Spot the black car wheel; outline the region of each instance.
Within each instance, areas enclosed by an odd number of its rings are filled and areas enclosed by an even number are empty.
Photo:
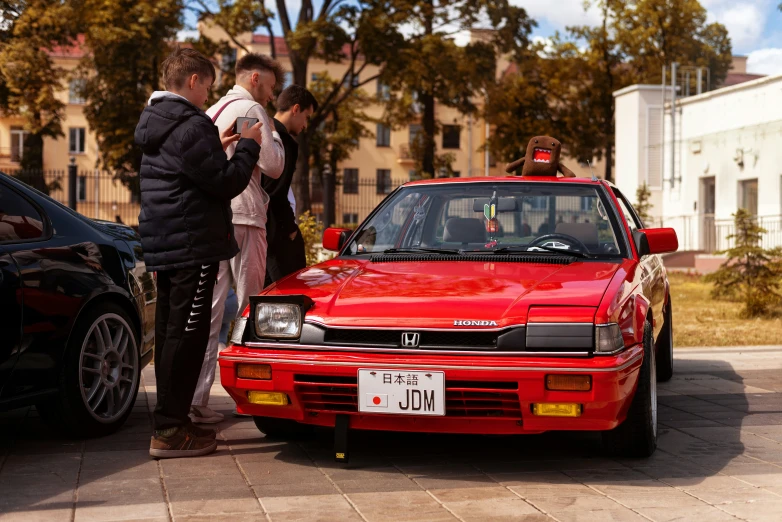
[[[667,382],[672,378],[673,372],[673,341],[672,306],[669,297],[664,316],[664,323],[656,344],[657,366],[657,382]]]
[[[62,429],[67,435],[82,436],[102,436],[116,431],[125,421],[130,414],[138,392],[140,377],[140,366],[137,334],[127,313],[115,303],[106,303],[87,311],[76,324],[67,347],[60,383],[60,395],[56,401],[37,406],[43,418],[53,426]]]
[[[272,438],[289,439],[301,438],[310,435],[314,432],[312,426],[299,423],[293,420],[258,416],[254,416],[253,419],[258,429],[268,437]]]
[[[638,378],[638,384],[625,420],[616,428],[602,433],[603,446],[608,453],[615,456],[624,457],[644,458],[653,455],[657,445],[657,385],[655,351],[652,335],[652,328],[650,322],[646,320],[644,331],[644,355]]]

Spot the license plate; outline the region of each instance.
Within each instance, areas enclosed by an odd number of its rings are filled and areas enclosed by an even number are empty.
[[[369,369],[358,369],[358,378],[359,411],[369,413],[397,414],[402,415],[422,415],[445,416],[445,381],[444,372],[428,371]]]

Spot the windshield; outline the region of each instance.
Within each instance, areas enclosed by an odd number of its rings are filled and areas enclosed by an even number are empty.
[[[383,203],[359,229],[344,252],[349,256],[373,253],[438,252],[456,254],[476,252],[553,252],[592,258],[619,257],[624,255],[624,244],[615,214],[606,210],[603,190],[598,186],[560,183],[475,182],[423,185],[404,187]]]

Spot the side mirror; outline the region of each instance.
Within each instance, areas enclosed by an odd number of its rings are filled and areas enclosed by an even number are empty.
[[[651,254],[660,254],[674,252],[678,250],[678,240],[676,232],[673,228],[652,228],[648,229],[642,229],[633,233],[636,248],[640,256]]]
[[[339,252],[342,248],[354,230],[349,229],[329,228],[323,232],[323,248],[327,250]]]

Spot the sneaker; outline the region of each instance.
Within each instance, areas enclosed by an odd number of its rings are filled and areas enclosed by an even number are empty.
[[[191,425],[187,425],[169,430],[156,431],[151,439],[149,452],[152,457],[161,458],[195,457],[210,454],[216,449],[217,443],[214,432],[197,428]]]
[[[224,420],[224,415],[218,412],[216,412],[206,406],[191,406],[189,417],[196,423],[200,423],[213,424],[218,423]]]

